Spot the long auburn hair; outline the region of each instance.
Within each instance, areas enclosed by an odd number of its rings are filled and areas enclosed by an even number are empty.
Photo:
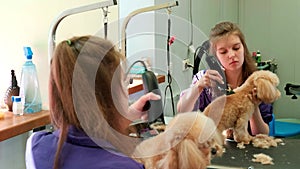
[[[129,124],[129,120],[120,115],[120,111],[125,111],[126,106],[119,108],[114,102],[113,95],[126,95],[127,89],[115,91],[113,81],[120,90],[121,86],[117,86],[122,84],[122,70],[118,68],[125,57],[116,50],[111,42],[95,36],[81,36],[79,37],[74,37],[68,40],[63,41],[57,45],[51,61],[51,66],[49,84],[49,105],[51,121],[55,128],[60,130],[60,133],[57,145],[57,150],[55,156],[54,169],[58,169],[60,164],[59,158],[62,148],[67,136],[69,127],[72,126],[87,133],[91,138],[101,138],[107,140],[112,140],[111,144],[116,147],[120,146],[124,140],[117,138],[123,134],[128,134],[120,127],[122,123]]]
[[[237,35],[239,37],[244,48],[244,57],[243,70],[242,74],[243,82],[255,71],[257,70],[257,68],[255,64],[255,62],[250,53],[246,43],[245,37],[241,30],[240,29],[237,24],[228,21],[224,21],[217,24],[211,29],[210,35],[209,37],[211,45],[210,47],[210,51],[215,57],[216,55],[216,47],[215,43],[221,38],[225,36],[233,35]]]

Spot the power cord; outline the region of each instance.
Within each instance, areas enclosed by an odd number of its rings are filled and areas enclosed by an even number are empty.
[[[132,68],[135,64],[140,63],[142,64],[145,70],[146,71],[147,71],[147,67],[144,61],[140,60],[138,60],[136,61],[130,65],[130,66],[127,72],[126,71],[126,76],[127,76]]]
[[[147,71],[147,67],[145,63],[143,62],[145,61],[139,60],[136,61],[130,65],[129,69],[128,70],[125,75],[126,78],[130,72],[130,71],[135,64],[140,63],[143,65],[145,71]],[[130,83],[128,84],[132,84],[133,83],[133,79],[131,76],[129,80],[131,81],[129,81]]]
[[[170,68],[170,45],[173,43],[169,43],[172,41],[170,41],[171,39],[170,35],[171,25],[170,12],[171,12],[169,8],[168,13],[168,29],[167,46],[167,69],[168,67],[167,77],[168,83],[165,89],[165,91],[164,106],[165,108],[166,100],[166,94],[168,89],[170,90],[171,100],[173,116],[175,116],[175,109],[173,95],[172,86],[171,88],[172,79]]]
[[[196,75],[198,73],[198,69],[200,65],[201,60],[204,53],[208,55],[208,51],[210,46],[210,44],[209,40],[207,40],[203,42],[202,45],[197,47],[194,54],[194,62],[193,75]]]

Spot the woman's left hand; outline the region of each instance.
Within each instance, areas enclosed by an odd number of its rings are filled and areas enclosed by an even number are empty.
[[[257,97],[257,88],[254,88],[251,93],[251,94],[250,98],[255,105],[259,105],[262,101],[258,98]]]
[[[129,107],[129,114],[131,118],[130,118],[132,121],[138,119],[147,120],[148,117],[147,110],[143,110],[144,106],[148,103],[146,102],[152,100],[157,100],[161,99],[161,96],[153,93],[151,92],[148,93],[142,96]]]

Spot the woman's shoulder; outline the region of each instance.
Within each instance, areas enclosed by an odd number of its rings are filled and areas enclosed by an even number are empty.
[[[48,131],[39,131],[37,132],[33,132],[28,139],[30,139],[31,140],[33,144],[37,143],[45,139],[45,138],[49,139],[50,138],[54,139],[55,137],[53,133]]]
[[[49,132],[43,131],[39,131],[37,132],[33,132],[28,138],[26,142],[26,164],[26,168],[34,169],[37,168],[36,165],[37,164],[35,159],[44,158],[40,156],[36,156],[36,152],[42,152],[41,153],[48,157],[48,159],[45,161],[48,161],[49,164],[49,159],[50,158],[49,154],[45,153],[45,149],[43,149],[43,148],[39,151],[40,147],[41,147],[40,145],[48,145],[46,146],[42,146],[42,147],[49,147],[50,149],[52,148],[49,143],[49,140],[48,142],[44,140],[45,136],[51,136],[51,133]],[[46,168],[48,167],[43,167]]]
[[[92,168],[96,168],[125,169],[144,169],[143,165],[129,157],[113,150],[102,148],[99,146],[92,145],[86,140],[82,141],[87,143],[77,144],[76,137],[71,140],[67,141],[64,145],[64,150],[61,157],[65,162],[65,168],[85,168],[83,167]],[[29,137],[30,147],[28,149],[32,150],[32,154],[35,158],[36,164],[38,166],[51,166],[54,156],[56,150],[57,138],[57,132],[52,132],[40,131],[34,133]],[[42,157],[36,154],[42,154],[42,151],[45,156]],[[87,154],[87,156],[81,156],[78,154]],[[46,155],[50,159],[44,159]],[[34,151],[31,149],[35,147]],[[68,152],[68,155],[65,153]]]

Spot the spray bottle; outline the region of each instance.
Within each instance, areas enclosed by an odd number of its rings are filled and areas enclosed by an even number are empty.
[[[32,56],[33,54],[30,47],[24,47],[24,53],[26,58],[26,62],[23,64],[22,69],[20,84],[20,93],[22,104],[24,108],[24,113],[33,113],[41,111],[42,107],[41,95],[40,94],[39,84],[36,67],[34,63],[32,61]]]

